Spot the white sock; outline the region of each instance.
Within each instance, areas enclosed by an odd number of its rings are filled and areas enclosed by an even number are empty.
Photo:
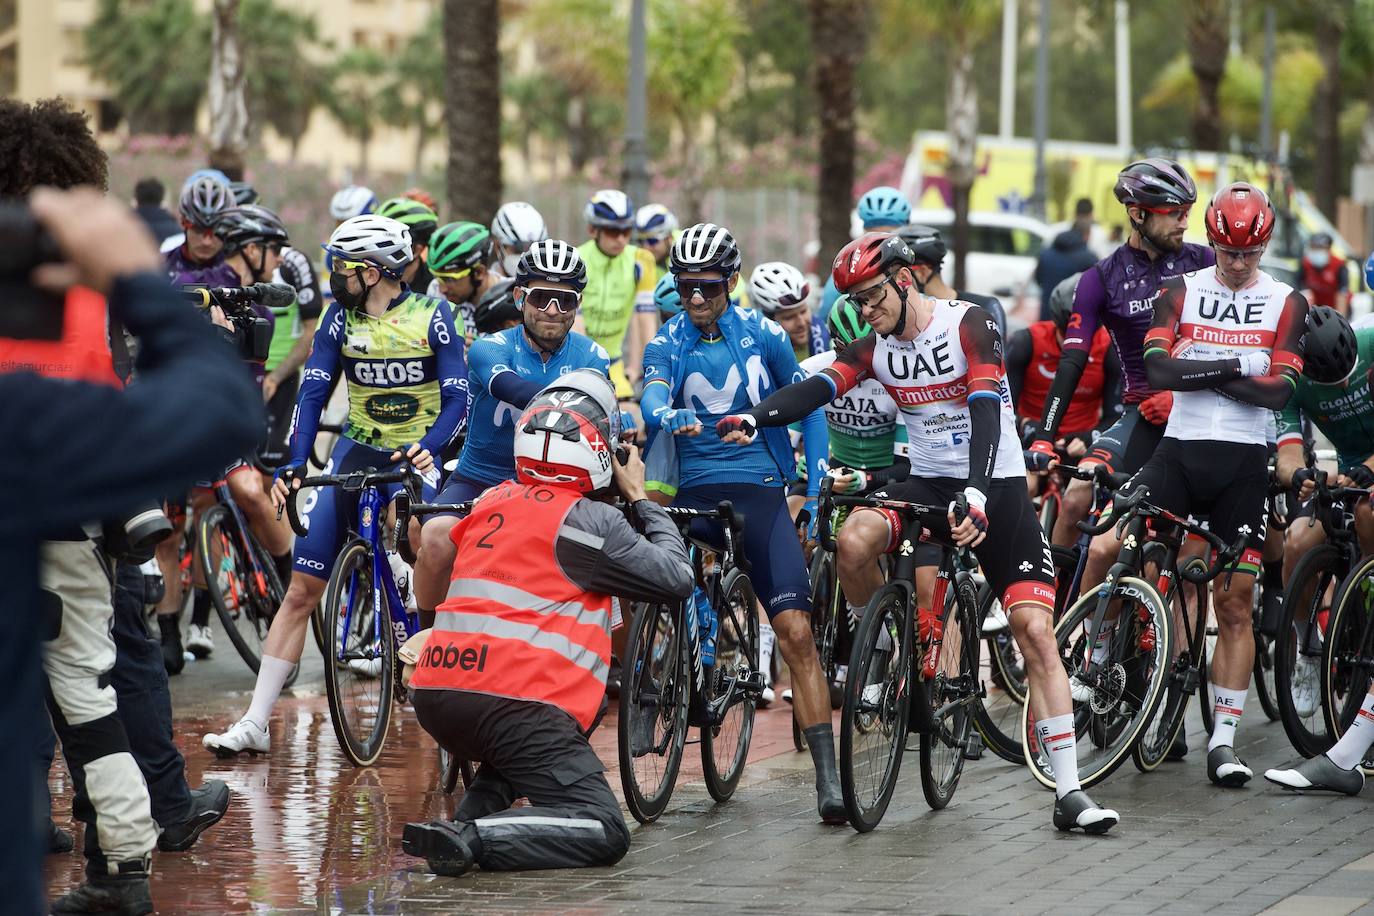
[[[775,645],[775,633],[771,625],[761,622],[759,631],[760,657],[760,664],[765,686],[771,685],[771,663]]]
[[[1366,694],[1362,705],[1351,726],[1332,748],[1326,752],[1329,759],[1343,769],[1353,769],[1361,763],[1367,751],[1374,742],[1374,694]]]
[[[1104,620],[1092,649],[1091,656],[1093,664],[1101,664],[1108,656],[1111,641],[1116,625],[1116,620]]]
[[[1240,720],[1248,693],[1248,688],[1231,689],[1214,686],[1214,728],[1208,744],[1209,752],[1220,746],[1233,746],[1236,728]]]
[[[272,710],[285,683],[296,663],[263,654],[249,710],[244,717],[251,720],[265,729],[269,721]]]
[[[1037,720],[1036,729],[1040,744],[1047,756],[1056,782],[1056,794],[1059,799],[1082,787],[1077,773],[1076,740],[1074,718],[1071,713],[1058,716]]]

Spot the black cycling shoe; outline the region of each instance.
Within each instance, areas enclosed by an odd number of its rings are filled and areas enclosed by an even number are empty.
[[[1353,795],[1359,794],[1365,783],[1364,775],[1358,767],[1348,770],[1339,767],[1324,753],[1287,768],[1271,768],[1264,773],[1265,779],[1286,789],[1298,791],[1330,791]]]
[[[191,791],[192,804],[190,813],[187,818],[164,828],[158,839],[158,849],[164,852],[182,852],[192,847],[204,831],[219,821],[227,810],[230,800],[230,790],[222,780],[208,780],[204,785]]]
[[[127,875],[91,878],[53,903],[50,912],[56,916],[76,916],[80,914],[114,914],[118,916],[143,916],[154,913],[147,874]]]
[[[1103,835],[1120,821],[1119,815],[1114,810],[1103,808],[1094,802],[1082,789],[1071,791],[1062,798],[1057,798],[1054,806],[1053,819],[1054,826],[1063,833],[1078,828],[1091,835]]]
[[[1181,728],[1166,754],[1165,761],[1180,761],[1184,760],[1188,751],[1185,732]]]
[[[47,854],[62,854],[70,852],[74,849],[74,837],[72,833],[60,827],[50,819],[49,824],[49,834],[47,844]]]
[[[180,614],[158,615],[157,619],[161,637],[161,646],[165,668],[169,676],[174,676],[180,674],[184,668],[185,662],[180,627]]]
[[[837,771],[833,743],[833,727],[828,721],[804,729],[803,734],[812,756],[816,774],[816,786],[818,798],[818,813],[824,823],[830,825],[840,825],[848,822],[848,816]]]
[[[1213,783],[1224,788],[1238,788],[1244,786],[1253,777],[1253,772],[1235,753],[1233,747],[1222,745],[1209,751],[1207,761],[1208,776]]]
[[[459,877],[472,868],[480,848],[475,826],[467,821],[434,820],[428,823],[408,823],[403,830],[403,850],[409,855],[425,859],[430,872],[442,876]]]
[[[617,699],[620,695],[622,675],[622,669],[619,660],[613,655],[607,677],[606,696],[612,699]]]

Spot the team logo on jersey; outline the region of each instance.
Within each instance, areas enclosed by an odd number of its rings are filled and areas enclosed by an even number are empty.
[[[390,393],[371,396],[365,401],[364,408],[369,417],[381,424],[392,425],[404,423],[413,419],[419,413],[419,399],[411,395],[400,393]]]

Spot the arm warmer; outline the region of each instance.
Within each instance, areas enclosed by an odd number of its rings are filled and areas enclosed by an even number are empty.
[[[747,412],[762,427],[784,426],[802,420],[837,396],[835,384],[826,371],[802,381],[784,386]]]

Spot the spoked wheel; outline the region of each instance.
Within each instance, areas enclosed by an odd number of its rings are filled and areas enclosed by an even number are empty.
[[[1336,741],[1328,729],[1321,707],[1321,666],[1328,620],[1327,597],[1332,586],[1340,582],[1346,570],[1343,554],[1331,544],[1322,544],[1312,549],[1299,560],[1285,589],[1282,610],[1272,649],[1275,700],[1285,732],[1294,748],[1306,758],[1326,751]]]
[[[1080,783],[1087,789],[1104,779],[1124,761],[1152,719],[1165,694],[1165,681],[1170,665],[1173,634],[1171,615],[1152,585],[1136,577],[1122,577],[1112,589],[1113,604],[1120,610],[1104,662],[1088,670],[1092,655],[1090,625],[1099,600],[1095,591],[1083,596],[1069,610],[1056,628],[1059,651],[1067,676],[1082,698],[1073,701]],[[1028,767],[1037,781],[1052,789],[1056,783],[1034,722],[1035,692],[1028,688],[1023,725]]]
[[[271,559],[249,536],[249,542],[257,552],[259,571],[255,571],[248,557],[234,517],[225,505],[213,505],[202,514],[198,528],[196,558],[210,598],[222,625],[237,651],[253,672],[258,672],[262,650],[273,617],[280,606],[284,592]],[[293,684],[299,672],[299,663],[290,672],[284,686]]]
[[[1263,634],[1257,626],[1254,631],[1255,645],[1255,660],[1253,668],[1253,678],[1256,688],[1256,692],[1262,708],[1269,721],[1276,721],[1281,717],[1276,698],[1274,648],[1274,641]]]
[[[475,770],[471,761],[456,757],[444,748],[438,748],[440,775],[440,787],[442,792],[447,795],[451,795],[455,792],[460,781],[465,789],[470,786],[475,776]]]
[[[848,625],[840,592],[833,554],[818,548],[811,563],[812,601],[811,626],[821,670],[832,698],[832,708],[838,708],[839,693],[835,685],[842,659],[839,645],[840,627]],[[797,751],[807,750],[808,746],[793,707],[792,729],[794,746]]]
[[[714,664],[707,672],[711,725],[701,728],[701,748],[705,782],[709,793],[718,803],[728,800],[736,789],[745,765],[751,740],[756,706],[762,689],[762,674],[759,663],[759,629],[752,584],[743,570],[735,569],[728,572],[721,587],[722,605],[716,609],[719,620]]]
[[[1337,739],[1349,728],[1359,714],[1374,677],[1374,563],[1365,563],[1341,588],[1342,593],[1330,620],[1321,671],[1321,682],[1323,714],[1327,729]],[[1362,766],[1366,773],[1374,771],[1374,747],[1366,753]]]
[[[851,825],[860,832],[873,831],[884,815],[894,791],[905,746],[911,698],[911,647],[913,632],[909,586],[903,583],[888,583],[874,595],[866,609],[855,636],[847,678],[841,722],[839,766],[844,798]]]
[[[972,581],[965,583],[966,594],[955,596],[947,609],[933,676],[928,678],[923,671],[915,698],[924,704],[932,727],[922,731],[920,748],[922,790],[930,807],[937,810],[945,807],[953,797],[963,768],[969,736],[972,732],[975,714],[983,706],[978,695],[979,641],[976,608],[977,599]]]
[[[1197,693],[1208,712],[1203,717],[1205,722],[1211,722],[1210,700],[1211,693],[1208,681],[1208,645],[1216,637],[1197,632],[1199,627],[1206,627],[1205,609],[1199,619],[1199,607],[1205,608],[1205,586],[1183,581],[1180,585],[1180,595],[1193,594],[1192,602],[1180,597],[1181,612],[1189,615],[1186,621],[1179,616],[1173,617],[1176,654],[1170,663],[1164,686],[1164,696],[1156,714],[1144,730],[1132,751],[1132,761],[1140,772],[1151,772],[1165,760],[1170,749],[1184,729],[1190,695]],[[1191,643],[1183,644],[1191,633]]]
[[[394,687],[395,649],[386,594],[375,594],[372,550],[366,542],[355,539],[346,546],[336,561],[324,595],[326,630],[330,642],[324,662],[325,681],[334,731],[345,754],[356,766],[370,766],[381,754],[390,720]]]
[[[628,631],[619,700],[618,745],[621,779],[627,805],[637,821],[648,824],[660,816],[671,797],[684,750],[692,674],[686,633],[681,630],[682,608],[658,604],[638,605]]]

